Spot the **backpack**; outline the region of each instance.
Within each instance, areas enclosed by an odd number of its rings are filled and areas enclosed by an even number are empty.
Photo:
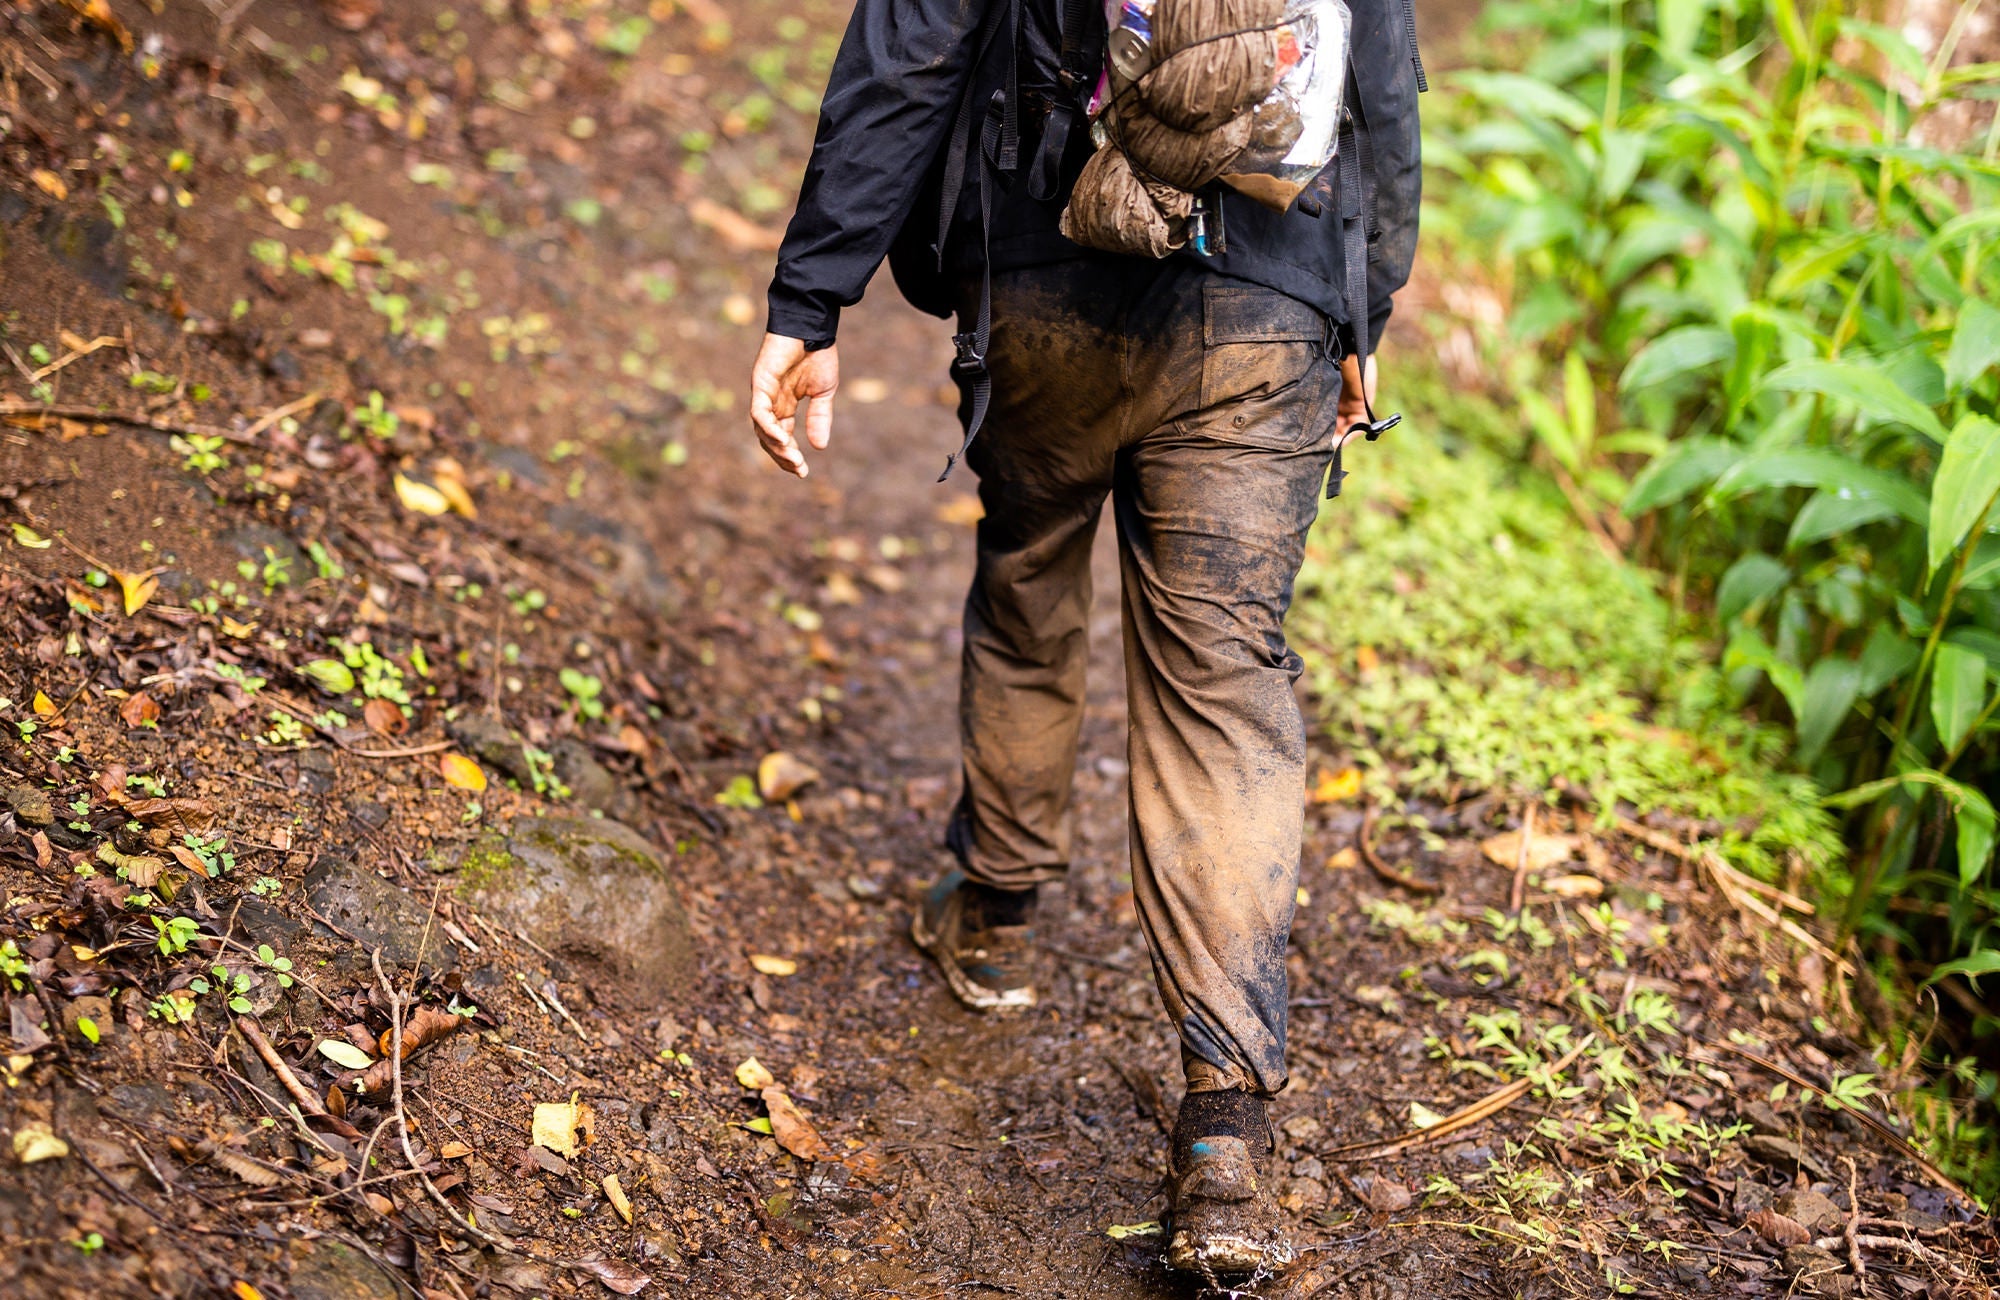
[[[899,293],[918,310],[943,319],[953,318],[960,304],[959,286],[948,262],[969,171],[975,160],[980,167],[978,238],[989,240],[994,187],[1020,171],[1021,97],[1015,75],[1021,47],[1021,0],[989,0],[951,131],[927,169],[918,199],[891,243],[887,259]],[[1297,200],[1300,205],[1320,203],[1333,209],[1342,223],[1348,316],[1357,337],[1367,328],[1367,268],[1377,236],[1372,157],[1365,112],[1350,60],[1345,110],[1335,158]],[[1072,131],[1087,124],[1087,109],[1105,58],[1107,19],[1100,0],[1057,0],[1060,37],[1057,93],[1028,169],[1029,196],[1039,199],[1053,198]],[[961,447],[948,459],[938,481],[947,479],[983,424],[992,393],[985,356],[990,337],[990,257],[984,245],[979,260],[982,281],[972,328],[955,334],[952,372],[971,385],[971,406]],[[1400,0],[1418,92],[1429,90],[1416,38],[1413,0]],[[1376,421],[1371,407],[1365,430],[1370,441],[1400,421],[1400,414]],[[1343,475],[1337,446],[1328,495],[1338,495]]]

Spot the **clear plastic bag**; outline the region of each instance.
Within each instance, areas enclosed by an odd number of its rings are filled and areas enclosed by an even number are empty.
[[[1218,130],[1239,134],[1241,111],[1252,115],[1248,142],[1222,165],[1215,178],[1276,211],[1284,211],[1335,156],[1344,99],[1352,19],[1345,0],[1107,0],[1108,39],[1105,71],[1090,106],[1102,140],[1118,140],[1131,154],[1131,130],[1119,131],[1120,120],[1163,120],[1171,131],[1185,132],[1189,142]],[[1174,45],[1175,31],[1199,29],[1210,34]],[[1205,93],[1191,94],[1187,85],[1166,85],[1175,71]],[[1245,86],[1261,95],[1241,108]],[[1198,60],[1177,70],[1164,67],[1168,61]],[[1200,85],[1208,77],[1221,78],[1222,85]],[[1133,157],[1143,174],[1146,159]],[[1164,164],[1155,173],[1176,171]]]

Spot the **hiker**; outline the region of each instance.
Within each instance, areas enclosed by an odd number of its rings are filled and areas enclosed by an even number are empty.
[[[800,478],[831,437],[838,320],[887,256],[906,297],[938,315],[954,313],[964,457],[985,506],[965,614],[960,714],[964,786],[945,839],[956,860],[922,901],[912,932],[964,1004],[989,1011],[1032,1006],[1031,927],[1039,885],[1063,878],[1071,854],[1070,798],[1084,713],[1091,543],[1108,497],[1119,542],[1129,717],[1131,871],[1137,908],[1165,1006],[1178,1031],[1187,1087],[1172,1141],[1170,1265],[1212,1274],[1269,1272],[1290,1261],[1268,1175],[1274,1147],[1265,1102],[1286,1087],[1287,948],[1300,866],[1307,747],[1294,685],[1302,666],[1281,628],[1321,492],[1339,492],[1341,444],[1394,423],[1374,419],[1375,349],[1414,254],[1419,188],[1416,95],[1423,81],[1409,0],[1122,0],[1108,20],[1102,0],[859,0],[824,98],[817,139],[769,293],[768,331],[752,372],[751,422],[771,459]],[[1283,103],[1275,85],[1300,67],[1302,34],[1315,39],[1315,84]],[[1178,49],[1204,50],[1237,70],[1166,78]],[[1319,129],[1333,161],[1304,176],[1289,165]]]

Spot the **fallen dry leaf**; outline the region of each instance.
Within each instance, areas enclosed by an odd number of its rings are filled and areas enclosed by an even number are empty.
[[[1317,804],[1326,804],[1350,799],[1360,793],[1362,786],[1362,775],[1358,768],[1349,766],[1337,772],[1326,769],[1321,771],[1312,794],[1312,801]]]
[[[473,1148],[461,1141],[453,1140],[445,1143],[441,1146],[438,1153],[441,1159],[462,1159],[473,1155]]]
[[[1580,836],[1565,834],[1538,834],[1529,842],[1526,867],[1530,872],[1543,872],[1571,860],[1575,854]],[[1481,842],[1480,848],[1489,861],[1509,871],[1515,870],[1521,854],[1521,833],[1517,830],[1500,833]]]
[[[429,1006],[417,1006],[404,1024],[402,1057],[406,1060],[416,1051],[456,1032],[465,1024],[465,1018],[446,1010]],[[394,1068],[390,1058],[392,1034],[385,1030],[376,1045],[382,1059],[375,1062],[356,1082],[357,1090],[372,1094],[387,1090],[393,1082]]]
[[[756,971],[767,976],[787,977],[797,973],[797,962],[791,959],[771,954],[752,953],[749,958],[750,963]]]
[[[758,1092],[776,1082],[774,1075],[753,1056],[745,1060],[736,1067],[735,1076],[743,1088]]]
[[[632,1203],[624,1191],[617,1175],[612,1173],[604,1178],[601,1185],[608,1199],[619,1216],[627,1225],[631,1225],[635,1219]]]
[[[1379,667],[1380,659],[1378,652],[1371,646],[1364,645],[1357,648],[1356,653],[1356,661],[1357,671],[1364,676],[1372,673]]]
[[[363,721],[368,729],[386,738],[393,738],[408,730],[408,719],[399,706],[387,699],[375,698],[367,701],[363,709]]]
[[[872,377],[863,377],[850,381],[845,388],[845,395],[858,404],[878,404],[886,400],[890,394],[890,385],[884,380]]]
[[[784,803],[801,789],[818,781],[821,775],[818,770],[785,751],[775,751],[765,756],[759,763],[757,777],[759,793],[768,803]]]
[[[455,459],[442,458],[433,465],[433,477],[437,490],[450,504],[453,510],[467,518],[477,518],[477,508],[464,481],[462,466]]]
[[[134,48],[134,40],[128,28],[113,12],[108,0],[64,0],[68,7],[117,41],[124,53],[131,54]]]
[[[64,1140],[56,1136],[46,1122],[31,1120],[20,1125],[15,1131],[12,1139],[13,1151],[18,1162],[24,1165],[66,1157],[70,1154],[70,1148]]]
[[[400,473],[394,476],[393,485],[397,496],[402,505],[412,512],[428,516],[441,516],[450,512],[452,507],[448,498],[435,487],[412,479]]]
[[[1379,1213],[1392,1213],[1408,1208],[1413,1199],[1410,1190],[1403,1184],[1377,1175],[1358,1189],[1360,1197],[1369,1208]]]
[[[985,515],[984,507],[976,496],[961,492],[936,508],[935,514],[938,521],[948,524],[969,527],[977,524]]]
[[[764,1088],[761,1093],[769,1114],[773,1138],[791,1154],[803,1160],[816,1161],[837,1159],[836,1155],[789,1097],[781,1085],[774,1084]]]
[[[636,1294],[650,1283],[651,1277],[630,1264],[620,1261],[603,1259],[579,1260],[575,1266],[592,1274],[606,1287],[617,1294],[626,1295]]]
[[[109,572],[118,583],[122,591],[124,612],[129,618],[146,605],[159,588],[156,574],[161,571],[156,569],[132,573],[113,570]]]
[[[38,689],[31,700],[32,711],[39,717],[47,719],[55,715],[57,708],[51,699],[42,691]]]
[[[594,1114],[590,1106],[579,1102],[574,1094],[568,1102],[540,1103],[535,1106],[532,1121],[532,1141],[534,1145],[563,1156],[572,1156],[578,1153],[581,1145],[588,1145],[594,1137]]]
[[[439,761],[440,773],[447,784],[455,788],[477,793],[485,790],[488,784],[486,776],[479,764],[467,756],[453,752],[440,755]]]
[[[1797,1221],[1766,1207],[1754,1212],[1745,1219],[1744,1225],[1768,1242],[1783,1247],[1807,1244],[1811,1239],[1811,1234]]]
[[[58,174],[50,170],[37,168],[31,172],[31,178],[38,188],[58,200],[67,199],[69,191],[67,185]]]
[[[1562,875],[1543,882],[1542,887],[1547,893],[1566,898],[1594,898],[1603,895],[1605,886],[1593,876],[1578,873]]]

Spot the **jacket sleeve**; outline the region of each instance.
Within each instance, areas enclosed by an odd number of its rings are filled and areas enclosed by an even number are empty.
[[[1421,166],[1414,6],[1405,0],[1352,0],[1354,65],[1373,150],[1377,239],[1373,241],[1368,272],[1369,319],[1369,353],[1376,351],[1393,307],[1393,296],[1409,279],[1417,243],[1421,189]]]
[[[782,244],[768,298],[769,330],[822,348],[833,343],[841,309],[858,301],[914,204],[930,164],[952,124],[972,56],[974,38],[990,0],[858,0],[834,64],[797,207]]]

